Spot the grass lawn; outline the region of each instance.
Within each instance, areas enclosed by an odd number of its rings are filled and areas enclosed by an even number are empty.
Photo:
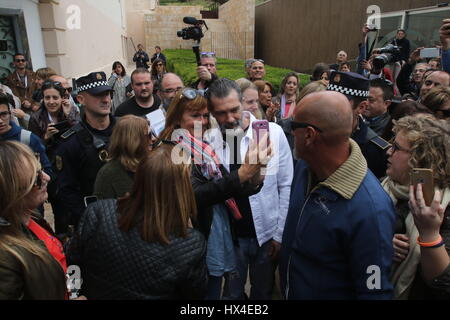
[[[163,51],[167,59],[167,66],[168,70],[177,74],[183,78],[185,85],[189,85],[197,80],[196,67],[196,62],[194,53],[190,50],[167,49]],[[234,60],[218,58],[217,65],[217,74],[221,77],[235,80],[246,77],[244,69],[244,60]],[[270,82],[274,87],[277,94],[282,80],[291,70],[266,65],[266,75],[265,80]],[[301,87],[305,86],[309,81],[309,75],[303,74],[299,74]]]

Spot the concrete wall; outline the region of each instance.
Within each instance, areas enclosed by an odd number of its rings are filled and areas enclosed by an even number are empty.
[[[34,69],[41,68],[46,66],[46,61],[44,51],[44,44],[41,32],[41,24],[39,16],[39,4],[37,0],[1,0],[0,4],[0,8],[13,9],[18,9],[23,10],[26,28],[26,33],[29,49],[29,55]]]
[[[156,4],[156,0],[126,0],[126,9],[127,27],[127,31],[129,36],[127,42],[128,63],[133,65],[132,58],[135,52],[135,48],[140,43],[145,46],[146,41],[145,34],[145,26],[144,21],[145,15],[150,13],[155,10]]]
[[[66,13],[67,8],[75,3],[71,0],[61,0],[58,4],[53,6],[54,20],[50,23],[55,25],[43,30],[44,37],[46,41],[46,53],[49,66],[55,66],[65,77],[78,77],[94,71],[103,71],[110,75],[112,64],[116,59],[126,65],[126,56],[123,45],[124,39],[127,35],[126,30],[125,3],[121,0],[85,0],[75,2],[80,10],[81,23],[80,28],[68,28],[65,21],[71,16]],[[61,16],[66,18],[60,22]]]

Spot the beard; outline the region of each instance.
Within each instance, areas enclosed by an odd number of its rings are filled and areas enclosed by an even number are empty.
[[[238,136],[243,135],[244,132],[241,126],[239,121],[235,121],[231,123],[227,123],[223,125],[221,123],[219,126],[222,134],[228,136]]]

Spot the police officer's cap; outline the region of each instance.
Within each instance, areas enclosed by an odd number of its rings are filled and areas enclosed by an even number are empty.
[[[106,75],[104,72],[93,72],[76,80],[77,88],[78,93],[86,92],[92,95],[98,95],[104,92],[109,92],[114,90],[109,86],[107,82]]]
[[[354,97],[368,97],[369,93],[370,81],[366,78],[356,73],[350,72],[344,72],[332,71],[329,84],[327,88],[328,91],[334,91],[339,92],[345,95],[350,99]]]

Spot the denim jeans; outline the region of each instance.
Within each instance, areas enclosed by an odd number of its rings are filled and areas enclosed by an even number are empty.
[[[271,247],[271,241],[267,242],[260,247],[256,238],[238,238],[239,244],[239,248],[235,247],[237,268],[236,270],[227,274],[224,295],[224,299],[235,300],[245,300],[245,287],[247,280],[247,272],[249,272],[251,288],[249,300],[271,300],[274,286],[274,279],[276,264],[269,256],[269,251]]]
[[[206,300],[219,300],[221,299],[222,287],[222,282],[223,276],[218,277],[209,275],[208,278],[208,282],[207,293],[205,299]]]

